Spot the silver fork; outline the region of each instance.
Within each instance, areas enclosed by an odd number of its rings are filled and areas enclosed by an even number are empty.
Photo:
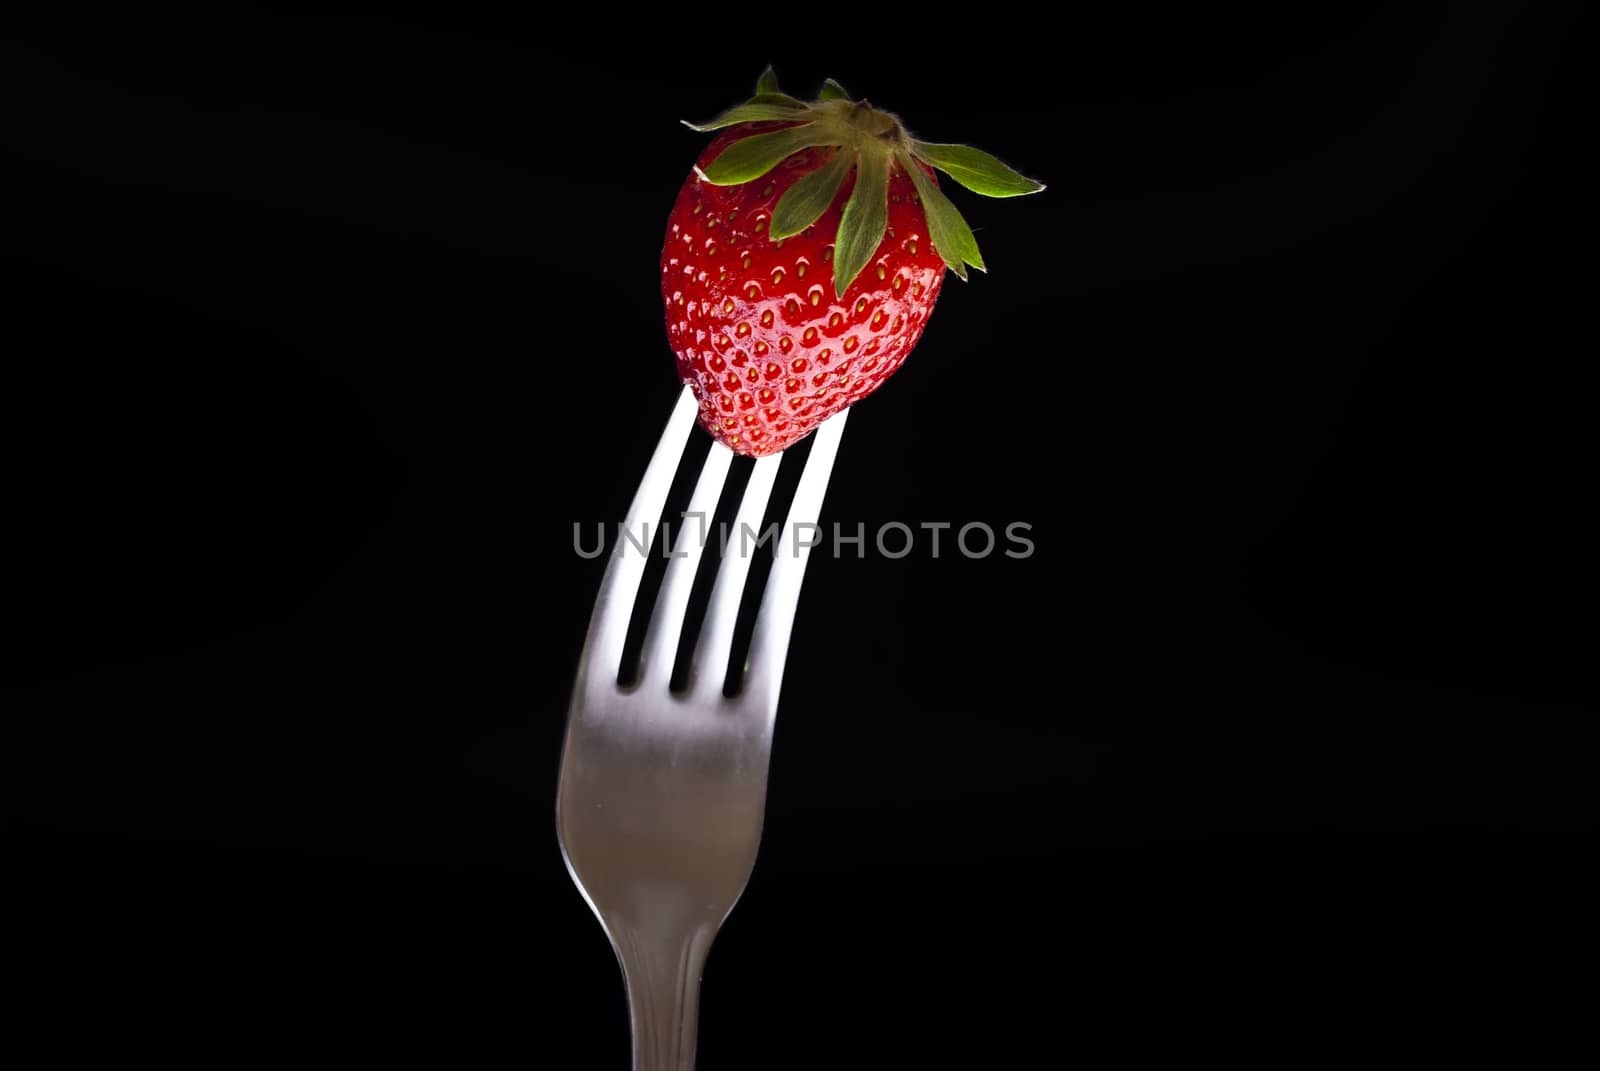
[[[677,695],[668,689],[694,576],[707,539],[701,525],[682,524],[645,635],[636,685],[618,686],[622,652],[647,553],[619,535],[598,594],[576,680],[563,752],[557,806],[558,833],[570,873],[609,936],[620,961],[630,1006],[634,1071],[691,1071],[694,1064],[700,980],[709,947],[753,871],[763,820],[773,728],[786,653],[810,544],[848,409],[820,426],[780,536],[758,611],[741,688],[731,699],[723,695],[738,610],[754,548],[747,547],[741,524],[759,530],[782,454],[757,459],[739,506],[696,646],[686,691]],[[640,484],[624,524],[648,548],[644,524],[659,522],[679,461],[695,423],[696,401],[684,388]],[[721,495],[733,453],[714,442],[693,490],[688,513],[709,522]]]

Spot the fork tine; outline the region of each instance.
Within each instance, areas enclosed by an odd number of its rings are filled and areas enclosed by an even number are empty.
[[[665,691],[671,676],[696,571],[709,536],[709,529],[733,455],[731,450],[720,443],[713,443],[703,466],[675,541],[673,554],[654,607],[641,654],[640,685]]]
[[[696,419],[697,403],[687,386],[679,392],[675,406],[636,492],[598,592],[578,673],[580,684],[614,684],[618,673],[629,622],[655,529],[643,526],[660,523],[662,512],[681,457]],[[631,545],[624,531],[645,544],[642,551]]]
[[[703,626],[694,652],[690,688],[697,699],[708,703],[720,699],[727,672],[734,630],[752,553],[740,553],[740,534],[746,525],[753,531],[759,528],[782,458],[780,453],[757,459],[748,481],[733,525],[730,545],[717,574]]]
[[[810,548],[809,544],[800,544],[795,535],[799,525],[816,525],[849,409],[842,410],[819,427],[780,537],[752,635],[746,679],[742,690],[760,713],[770,718],[774,713],[790,635]]]

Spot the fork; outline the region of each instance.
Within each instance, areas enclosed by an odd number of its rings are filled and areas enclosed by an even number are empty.
[[[743,526],[759,529],[783,455],[762,456],[753,465],[715,581],[684,691],[669,688],[695,574],[707,539],[686,522],[689,515],[709,519],[716,510],[733,454],[714,442],[698,477],[647,626],[635,684],[618,685],[622,653],[650,542],[642,526],[659,521],[683,451],[695,424],[696,402],[687,387],[682,390],[628,511],[625,532],[643,532],[637,543],[619,534],[600,587],[576,677],[562,756],[557,804],[558,835],[570,874],[611,940],[621,965],[630,1011],[634,1071],[693,1071],[700,983],[709,947],[753,871],[763,822],[774,722],[785,658],[811,540],[798,539],[801,528],[815,527],[848,409],[819,426],[777,544],[756,617],[741,685],[733,697],[722,694],[753,549],[746,551]]]

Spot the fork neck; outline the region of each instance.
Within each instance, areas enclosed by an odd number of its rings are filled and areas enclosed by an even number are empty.
[[[716,928],[703,927],[683,936],[652,933],[623,924],[609,927],[627,988],[633,1039],[633,1071],[694,1071],[700,984],[705,962]]]

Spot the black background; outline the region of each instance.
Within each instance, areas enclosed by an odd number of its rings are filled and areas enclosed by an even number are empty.
[[[168,1066],[626,1066],[624,997],[607,942],[564,872],[550,812],[567,692],[601,565],[572,554],[572,524],[614,520],[625,506],[676,389],[655,280],[666,210],[704,139],[676,124],[739,100],[768,59],[799,93],[832,75],[936,140],[973,140],[1051,185],[1044,195],[1001,203],[959,194],[992,272],[948,287],[915,358],[852,415],[823,521],[1031,523],[1034,557],[813,557],[789,663],[762,858],[705,974],[701,1067],[1344,1064],[1381,1055],[1535,1061],[1576,1040],[1593,999],[1594,626],[1592,356],[1592,248],[1573,229],[1593,124],[1578,117],[1579,39],[1572,21],[1538,5],[1205,10],[937,17],[913,8],[806,9],[777,30],[743,10],[587,11],[566,22],[459,11],[300,19],[229,4],[227,16],[79,15],[5,37],[4,530],[5,971],[22,985],[6,1047],[38,1040],[63,1066],[91,1053],[152,1054]]]

